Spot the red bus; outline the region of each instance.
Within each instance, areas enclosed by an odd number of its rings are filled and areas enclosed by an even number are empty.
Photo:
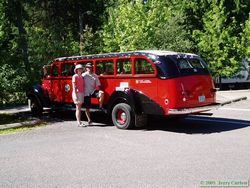
[[[146,123],[148,115],[177,116],[192,114],[211,110],[216,104],[216,90],[211,76],[206,63],[202,58],[195,54],[166,51],[150,51],[136,51],[130,52],[101,54],[77,56],[57,58],[47,66],[45,74],[41,85],[37,85],[30,89],[27,93],[32,113],[41,113],[43,109],[47,107],[51,108],[74,107],[72,97],[72,85],[71,81],[75,64],[80,64],[84,65],[89,62],[93,64],[94,72],[98,75],[101,82],[101,89],[105,92],[104,106],[107,110],[107,114],[111,116],[113,124],[119,128],[126,129],[136,126],[140,126]],[[93,108],[98,108],[98,100],[94,97],[91,101]]]

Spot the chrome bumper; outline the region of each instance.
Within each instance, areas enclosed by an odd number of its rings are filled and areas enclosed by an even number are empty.
[[[169,109],[168,112],[169,115],[183,115],[199,113],[215,109],[217,109],[225,105],[237,102],[242,100],[246,100],[248,98],[246,97],[242,97],[238,98],[226,101],[221,103],[217,103],[210,105],[200,107],[192,108],[173,109]]]

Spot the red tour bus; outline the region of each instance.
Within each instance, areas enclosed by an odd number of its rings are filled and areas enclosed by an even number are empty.
[[[40,114],[45,107],[51,108],[74,107],[72,97],[72,85],[71,81],[75,64],[82,64],[83,66],[87,63],[91,62],[94,68],[93,71],[98,75],[101,82],[101,89],[105,92],[104,106],[111,117],[114,125],[121,129],[127,129],[136,126],[140,126],[145,125],[148,115],[175,116],[179,116],[198,113],[210,110],[217,105],[216,100],[216,90],[211,76],[208,70],[207,65],[202,58],[195,54],[166,51],[133,51],[135,52],[114,53],[78,56],[57,58],[45,68],[44,77],[42,81],[42,85],[34,85],[27,93],[31,110],[33,113]],[[91,101],[93,108],[98,108],[98,100],[92,97]]]

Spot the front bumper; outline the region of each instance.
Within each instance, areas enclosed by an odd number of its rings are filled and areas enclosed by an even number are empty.
[[[181,115],[194,114],[203,112],[211,110],[217,109],[228,104],[234,103],[242,100],[246,100],[248,98],[246,97],[241,97],[239,98],[238,98],[230,100],[220,103],[216,103],[209,105],[200,107],[192,108],[173,109],[169,109],[168,111],[168,115]]]

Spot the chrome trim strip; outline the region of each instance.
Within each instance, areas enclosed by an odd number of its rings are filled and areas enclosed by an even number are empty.
[[[241,97],[239,98],[238,98],[226,101],[221,103],[217,103],[210,105],[200,107],[192,108],[173,109],[169,109],[168,112],[169,115],[179,115],[192,114],[196,113],[203,112],[215,109],[219,109],[217,108],[233,103],[238,102],[242,100],[246,100],[248,98],[246,97]]]

